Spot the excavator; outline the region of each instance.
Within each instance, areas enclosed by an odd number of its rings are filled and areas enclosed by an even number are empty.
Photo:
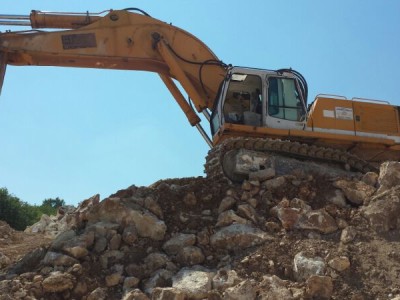
[[[182,29],[154,18],[142,10],[134,7],[121,10],[110,10],[99,13],[62,13],[33,11],[28,15],[0,15],[0,25],[31,26],[29,30],[0,32],[0,82],[2,87],[7,65],[22,66],[49,66],[149,71],[157,73],[172,95],[192,126],[196,127],[211,148],[206,160],[205,171],[210,178],[223,178],[233,181],[244,180],[250,173],[261,171],[270,166],[273,155],[281,155],[307,160],[319,160],[342,166],[349,170],[361,172],[374,171],[381,162],[389,160],[399,161],[400,156],[400,108],[384,101],[356,98],[350,99],[340,96],[319,94],[311,104],[307,103],[308,91],[307,82],[300,73],[290,68],[273,70],[232,66],[224,63],[199,39]],[[210,124],[210,136],[200,124],[200,112]],[[187,93],[188,99],[182,94],[183,90]]]

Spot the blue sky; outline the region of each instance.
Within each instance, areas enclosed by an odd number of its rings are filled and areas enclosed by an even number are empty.
[[[157,75],[152,73],[132,71],[96,70],[44,67],[16,67],[8,66],[0,102],[0,184],[22,200],[32,204],[40,204],[44,198],[59,197],[73,205],[99,192],[102,198],[131,185],[148,185],[160,179],[203,175],[203,166],[208,147],[196,129],[192,128]],[[289,0],[285,1],[218,1],[212,0],[170,1],[73,1],[61,0],[23,1],[1,0],[0,14],[28,14],[32,9],[49,11],[96,12],[111,8],[139,7],[152,16],[185,29],[205,42],[222,61],[235,65],[272,69],[291,67],[301,72],[309,83],[309,102],[319,93],[325,93],[385,100],[400,106],[399,87],[396,76],[400,66],[400,2],[396,0],[374,1],[370,0],[306,1]],[[11,29],[4,25],[0,30]],[[208,129],[208,124],[203,121],[203,126]]]

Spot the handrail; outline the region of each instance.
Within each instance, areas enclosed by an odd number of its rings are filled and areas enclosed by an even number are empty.
[[[384,100],[380,100],[364,98],[353,97],[351,100],[354,101],[371,102],[372,103],[382,103],[390,105],[390,102]]]
[[[340,98],[344,100],[349,100],[344,96],[332,94],[319,94],[314,97],[316,98],[320,97],[331,98]]]
[[[344,96],[332,94],[318,94],[314,99],[323,97],[328,98],[339,98],[345,100],[354,101],[358,101],[374,103],[382,103],[390,105],[390,101],[372,99],[356,97],[351,98],[353,99],[348,99]]]

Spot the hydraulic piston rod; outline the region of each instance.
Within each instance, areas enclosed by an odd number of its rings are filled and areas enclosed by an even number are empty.
[[[13,15],[3,14],[5,15],[0,15],[0,25],[4,25],[21,26],[30,26],[31,24],[30,20],[30,16],[26,15]]]
[[[103,12],[99,13],[60,13],[44,12],[33,10],[30,15],[0,15],[0,25],[23,26],[29,26],[34,29],[43,28],[71,29],[75,29],[84,26],[88,25],[100,19]]]

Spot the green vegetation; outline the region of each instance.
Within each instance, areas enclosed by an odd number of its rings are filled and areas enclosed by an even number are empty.
[[[34,205],[30,205],[27,203],[22,201],[18,198],[8,192],[7,188],[0,188],[0,219],[6,222],[13,228],[17,230],[22,230],[40,220],[42,214],[53,215],[57,214],[57,207],[65,205],[65,201],[57,197],[58,198],[53,199],[51,198],[43,200],[42,205],[38,206]]]

